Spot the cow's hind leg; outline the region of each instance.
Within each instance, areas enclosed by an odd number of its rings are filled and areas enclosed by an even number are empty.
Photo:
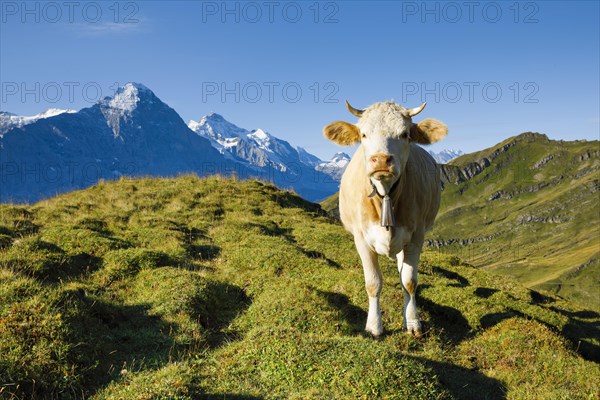
[[[398,257],[398,268],[400,273],[401,281],[404,291],[404,326],[409,334],[419,336],[422,332],[422,328],[417,309],[416,297],[416,293],[418,281],[417,271],[422,245],[422,240],[414,241],[404,247],[402,257]]]
[[[370,249],[361,237],[355,237],[355,244],[363,265],[365,281],[365,285],[369,300],[369,305],[368,316],[365,330],[374,336],[380,336],[383,332],[381,313],[379,305],[379,297],[382,286],[382,276],[378,264],[377,254]]]

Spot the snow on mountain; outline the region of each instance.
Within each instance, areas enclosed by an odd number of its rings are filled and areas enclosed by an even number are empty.
[[[201,118],[200,121],[189,120],[188,127],[199,135],[209,140],[212,146],[222,154],[228,158],[233,158],[231,149],[238,145],[242,137],[246,137],[251,132],[233,124],[226,120],[220,115],[216,113],[211,113]]]
[[[224,157],[241,164],[248,170],[258,171],[263,179],[271,180],[280,187],[291,188],[309,200],[318,201],[323,199],[334,193],[338,188],[340,174],[335,171],[316,169],[323,161],[301,148],[295,148],[285,141],[261,129],[250,131],[239,127],[226,120],[219,114],[211,113],[198,121],[190,120],[187,126],[200,136],[209,140],[212,146],[220,152]]]
[[[268,166],[280,171],[286,171],[295,163],[302,163],[299,152],[292,147],[288,142],[277,138],[261,129],[250,131],[239,127],[226,120],[219,114],[211,113],[197,122],[192,120],[188,124],[189,128],[200,135],[209,139],[214,148],[226,156],[245,161],[251,165],[262,167]]]
[[[11,171],[3,177],[0,201],[31,202],[71,190],[84,188],[97,183],[99,179],[113,179],[123,176],[176,176],[180,174],[193,173],[202,176],[213,174],[234,175],[241,179],[258,179],[274,183],[281,188],[293,190],[310,201],[319,201],[333,194],[338,188],[338,182],[328,174],[314,168],[322,161],[308,152],[299,149],[261,129],[250,131],[236,126],[214,113],[186,125],[177,112],[161,101],[150,89],[139,83],[129,83],[116,90],[113,96],[105,97],[95,104],[76,112],[72,110],[50,110],[32,117],[21,117],[5,112],[0,113],[0,171]]]
[[[328,162],[321,162],[315,169],[324,173],[331,177],[333,179],[337,181],[341,180],[341,177],[351,159],[351,157],[345,153],[341,152],[337,152]]]
[[[0,138],[7,132],[11,129],[17,127],[19,128],[37,121],[41,119],[49,118],[65,113],[75,113],[77,110],[67,109],[51,108],[33,116],[19,116],[9,112],[0,111]]]
[[[320,165],[327,166],[334,166],[339,168],[343,168],[346,167],[349,162],[350,162],[351,158],[350,156],[343,152],[338,152],[333,156],[331,160],[325,163],[320,164]]]
[[[234,170],[234,164],[225,160],[207,141],[190,130],[178,114],[143,85],[128,84],[117,90],[114,96],[106,97],[90,107],[71,113],[65,112],[50,118],[46,117],[10,130],[0,137],[0,171],[11,169],[11,173],[4,176],[0,193],[0,201],[31,202],[71,190],[84,188],[97,183],[98,179],[114,179],[120,176],[173,176],[186,173],[195,173],[201,176]],[[12,115],[3,115],[8,119]]]
[[[452,160],[453,159],[458,157],[464,154],[465,153],[460,150],[454,149],[447,149],[438,153],[428,150],[429,154],[430,153],[437,163],[441,164],[445,164]]]
[[[113,96],[104,97],[99,103],[100,107],[108,125],[112,129],[114,136],[119,136],[120,132],[120,121],[129,119],[143,97],[147,107],[153,104],[155,96],[152,91],[142,84],[138,83],[128,83],[122,87],[119,87]]]

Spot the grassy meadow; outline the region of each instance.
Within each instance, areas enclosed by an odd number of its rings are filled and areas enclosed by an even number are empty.
[[[317,205],[264,182],[185,176],[174,179],[121,179],[46,200],[31,206],[0,205],[0,399],[169,399],[356,398],[441,399],[599,399],[600,383],[600,314],[547,293],[528,289],[515,281],[471,266],[459,258],[428,250],[423,256],[419,273],[419,306],[426,333],[417,339],[402,332],[402,292],[395,263],[381,260],[384,278],[382,301],[385,336],[376,340],[363,334],[367,305],[361,264],[349,235]]]

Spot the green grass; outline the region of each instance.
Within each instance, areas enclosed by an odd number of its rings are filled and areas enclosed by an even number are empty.
[[[553,141],[540,134],[527,133],[509,139],[490,149],[462,156],[452,161],[446,169],[452,175],[488,160],[487,165],[480,173],[463,182],[448,182],[443,193],[441,208],[431,238],[443,243],[453,239],[463,241],[441,248],[445,252],[456,254],[473,264],[514,278],[531,288],[548,290],[600,311],[600,276],[597,271],[600,258],[600,203],[597,198],[600,188],[600,142],[575,141],[571,142]]]
[[[509,279],[469,266],[457,258],[436,252],[425,252],[420,270],[419,308],[427,331],[421,339],[408,336],[402,331],[402,292],[394,263],[382,260],[385,286],[381,297],[386,335],[377,341],[363,334],[367,304],[362,269],[350,236],[318,206],[262,182],[185,176],[175,179],[122,179],[47,200],[28,207],[0,205],[0,397],[10,399],[33,398],[156,399],[229,398],[291,398],[544,399],[548,398],[597,399],[600,385],[600,314],[548,294],[531,291]]]

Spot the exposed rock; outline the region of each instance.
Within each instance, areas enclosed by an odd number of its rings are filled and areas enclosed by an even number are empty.
[[[546,217],[539,216],[533,215],[529,213],[526,213],[519,216],[517,220],[517,224],[520,225],[527,223],[552,223],[556,224],[568,222],[574,218],[572,217],[557,215]]]
[[[492,240],[501,233],[490,235],[482,237],[474,238],[462,239],[458,238],[444,239],[433,239],[425,240],[424,244],[429,247],[441,248],[442,247],[449,246],[454,244],[458,244],[464,246],[475,243],[487,242]]]
[[[579,161],[583,161],[587,160],[591,158],[600,156],[600,150],[588,150],[588,151],[580,155],[578,159]]]
[[[555,155],[554,154],[550,154],[548,155],[537,162],[531,167],[534,169],[538,169],[542,167],[548,163],[550,161],[555,158]]]

